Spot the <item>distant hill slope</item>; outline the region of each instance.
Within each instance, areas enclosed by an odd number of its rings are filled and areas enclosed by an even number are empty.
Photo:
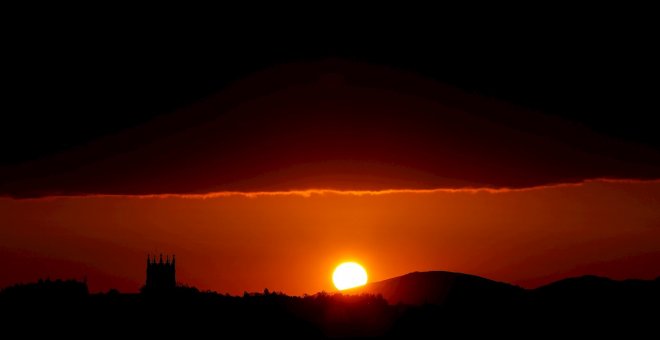
[[[653,280],[630,280],[618,281],[607,278],[590,275],[565,279],[531,290],[527,290],[520,287],[472,275],[442,271],[431,271],[429,272],[415,272],[381,281],[370,283],[365,286],[345,291],[350,294],[363,293],[381,295],[391,304],[460,306],[468,308],[492,306],[509,307],[521,306],[525,308],[536,307],[552,309],[569,306],[594,308],[600,306],[604,307],[660,304],[660,278]]]
[[[415,272],[382,281],[370,283],[365,286],[350,290],[349,293],[358,293],[381,294],[391,305],[400,303],[413,305],[430,304],[446,304],[468,306],[507,302],[519,300],[524,294],[525,290],[519,287],[472,275],[442,271],[433,271],[429,272]]]
[[[566,306],[581,307],[586,306],[590,308],[599,307],[610,308],[614,306],[624,307],[629,306],[653,306],[660,303],[660,278],[653,280],[628,280],[618,281],[603,277],[589,275],[585,276],[569,278],[554,282],[530,291],[530,298],[535,304],[547,307],[559,307]]]

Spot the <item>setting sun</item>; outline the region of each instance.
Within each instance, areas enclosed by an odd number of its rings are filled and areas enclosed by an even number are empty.
[[[346,262],[339,265],[335,270],[333,274],[333,282],[335,286],[338,290],[343,290],[364,285],[367,283],[368,276],[366,271],[360,264],[353,262]]]

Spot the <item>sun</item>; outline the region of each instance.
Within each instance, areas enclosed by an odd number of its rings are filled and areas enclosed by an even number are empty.
[[[368,278],[366,270],[359,264],[355,262],[346,262],[337,266],[333,274],[333,282],[335,286],[338,290],[343,290],[356,287],[361,286],[366,284]]]

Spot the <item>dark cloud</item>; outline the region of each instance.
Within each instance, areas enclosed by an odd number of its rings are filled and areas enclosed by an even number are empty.
[[[244,78],[204,99],[166,115],[160,115],[146,123],[98,138],[89,143],[27,162],[7,164],[0,169],[0,190],[2,194],[23,197],[63,194],[132,194],[195,193],[217,191],[258,191],[318,188],[347,189],[411,189],[477,187],[524,187],[594,178],[660,178],[660,153],[651,145],[637,143],[599,133],[574,122],[438,83],[424,76],[387,67],[331,59],[317,62],[298,62],[267,69]],[[104,103],[89,107],[90,113]]]

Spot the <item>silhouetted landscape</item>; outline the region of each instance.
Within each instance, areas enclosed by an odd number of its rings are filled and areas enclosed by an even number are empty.
[[[658,306],[660,302],[660,279],[616,281],[601,277],[587,276],[565,279],[533,290],[529,290],[471,275],[437,271],[410,274],[370,284],[349,294],[323,292],[300,297],[267,291],[231,296],[180,285],[176,287],[154,291],[144,290],[138,294],[124,294],[114,290],[103,293],[89,294],[85,281],[41,280],[35,283],[20,284],[5,288],[0,294],[0,307],[5,327],[15,328],[27,337],[42,335],[82,338],[90,334],[148,336],[214,337],[237,336],[326,338],[331,337],[412,337],[473,336],[478,335],[516,337],[583,335],[587,336],[604,335],[614,331],[629,335],[657,334]]]
[[[490,338],[660,339],[660,149],[658,83],[659,72],[655,10],[597,10],[517,11],[511,19],[490,11],[451,22],[456,13],[397,4],[391,14],[374,10],[389,7],[381,4],[359,12],[355,2],[345,9],[332,2],[317,10],[298,5],[280,13],[251,6],[244,17],[236,10],[205,11],[212,15],[135,15],[136,25],[116,14],[104,21],[100,11],[9,11],[4,29],[0,134],[0,339],[139,339]]]

